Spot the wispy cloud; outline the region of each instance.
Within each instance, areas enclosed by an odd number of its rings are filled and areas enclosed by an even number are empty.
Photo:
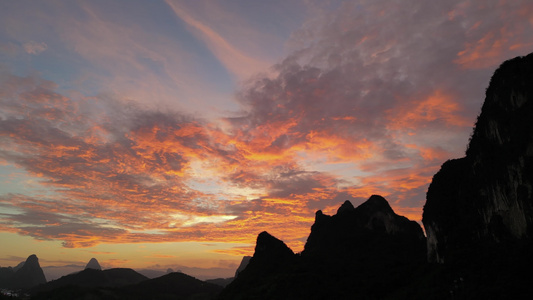
[[[204,23],[188,12],[176,1],[167,0],[167,3],[172,9],[177,16],[191,28],[193,33],[199,37],[208,46],[211,51],[225,67],[231,73],[241,80],[246,79],[258,72],[263,72],[268,71],[269,63],[242,51],[233,45],[213,28]]]
[[[40,42],[30,41],[23,44],[23,47],[27,54],[37,55],[43,52],[47,49],[47,44],[44,42]]]

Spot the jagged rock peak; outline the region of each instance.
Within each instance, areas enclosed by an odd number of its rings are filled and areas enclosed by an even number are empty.
[[[85,268],[86,269],[91,269],[102,270],[102,269],[99,263],[96,258],[91,258],[89,262],[87,264]]]
[[[337,215],[350,211],[354,211],[355,209],[351,202],[348,200],[346,200],[339,208],[337,211]]]

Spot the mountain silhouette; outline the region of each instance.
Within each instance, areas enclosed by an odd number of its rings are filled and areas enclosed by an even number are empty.
[[[12,289],[26,289],[30,288],[46,283],[46,279],[43,271],[39,263],[38,258],[34,253],[27,258],[25,262],[19,263],[16,267],[0,268],[0,287]]]
[[[121,289],[123,291],[127,294],[129,299],[213,299],[219,294],[223,287],[200,280],[188,275],[178,272],[173,272],[160,277],[144,281],[135,285],[128,286]]]
[[[102,270],[102,269],[99,263],[96,258],[91,258],[89,262],[87,264],[85,268],[85,269],[89,269]]]
[[[148,279],[148,278],[131,269],[125,268],[116,268],[104,270],[99,270],[91,268],[87,268],[84,270],[77,273],[67,275],[37,287],[33,289],[33,293],[45,292],[68,286],[89,287],[117,287],[135,284]]]
[[[87,269],[74,275],[78,276],[68,275],[68,283],[65,278],[61,283],[34,291],[31,299],[45,299],[49,300],[72,299],[91,299],[95,300],[122,299],[140,300],[149,299],[215,299],[222,289],[222,287],[214,284],[202,281],[188,275],[177,272],[169,273],[160,277],[152,279],[148,279],[130,269],[110,269],[102,271],[93,269]],[[129,284],[125,283],[129,280]],[[135,281],[136,283],[130,284]]]
[[[314,256],[329,260],[342,257],[349,251],[353,257],[372,250],[374,256],[381,253],[384,259],[391,259],[395,257],[400,260],[404,260],[412,256],[413,259],[418,259],[425,254],[425,237],[419,224],[395,213],[384,198],[375,194],[365,202],[355,209],[348,200],[339,208],[336,215],[332,216],[324,215],[320,210],[316,212],[315,221],[311,228],[311,232],[307,240],[302,256]],[[387,245],[377,245],[380,243],[387,243]],[[394,251],[387,251],[393,247]]]
[[[380,297],[390,290],[406,282],[407,278],[403,273],[425,262],[426,244],[422,229],[418,223],[397,215],[383,197],[375,195],[355,209],[349,200],[340,206],[335,216],[329,216],[318,211],[304,250],[301,254],[295,254],[281,241],[264,231],[258,235],[255,252],[248,265],[221,294],[220,299],[246,299],[250,298],[265,299],[342,299],[366,295]]]

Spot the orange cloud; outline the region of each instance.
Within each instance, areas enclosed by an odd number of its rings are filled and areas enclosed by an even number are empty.
[[[435,90],[431,94],[419,99],[413,100],[407,103],[403,107],[394,109],[387,112],[391,121],[389,127],[396,130],[400,129],[415,130],[416,128],[426,126],[430,123],[434,122],[448,126],[455,126],[462,127],[471,126],[471,122],[462,118],[458,113],[463,109],[454,97],[441,90]]]
[[[213,252],[218,253],[225,254],[242,257],[243,256],[251,256],[253,255],[255,246],[251,245],[252,246],[244,247],[233,247],[229,249],[218,249],[212,250]]]
[[[483,21],[479,21],[470,27],[466,34],[473,37],[474,39],[465,43],[464,49],[457,53],[457,57],[453,62],[466,69],[478,69],[492,67],[502,62],[502,60],[510,58],[509,50],[515,53],[510,55],[520,55],[520,51],[525,51],[533,45],[531,42],[524,42],[523,38],[524,32],[531,31],[533,24],[530,17],[533,13],[533,5],[527,4],[514,5],[502,0],[494,7],[483,7],[483,9],[498,12],[498,28],[487,28]],[[518,23],[510,22],[511,19],[519,19],[523,20],[529,18],[529,26],[525,23]]]
[[[175,255],[171,255],[157,254],[152,254],[154,255],[146,256],[148,258],[173,258],[177,257]]]

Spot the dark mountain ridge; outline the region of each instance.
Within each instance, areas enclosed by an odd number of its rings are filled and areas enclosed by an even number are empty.
[[[315,223],[313,224],[302,255],[307,256],[317,256],[334,257],[346,251],[350,251],[354,255],[358,252],[368,251],[364,247],[372,247],[372,241],[398,240],[400,242],[395,249],[396,253],[404,251],[403,255],[413,255],[417,256],[425,252],[425,239],[423,231],[419,224],[395,213],[384,198],[374,194],[365,202],[356,208],[349,201],[345,201],[343,205],[339,208],[336,215],[330,216],[324,215],[319,209],[315,216]]]
[[[102,271],[93,269],[87,269],[83,271],[73,275],[82,274],[78,276],[69,277],[69,283],[64,280],[61,284],[57,284],[51,289],[42,289],[33,293],[32,299],[60,300],[61,299],[91,299],[95,300],[124,299],[138,300],[145,299],[192,299],[196,300],[209,299],[214,299],[223,288],[217,285],[205,282],[185,274],[177,272],[170,273],[153,279],[143,279],[131,269],[111,269]],[[82,283],[81,281],[88,278],[89,282]],[[128,278],[129,284],[123,279]]]
[[[248,265],[222,293],[219,299],[339,299],[368,295],[379,297],[385,295],[387,290],[404,282],[408,277],[397,276],[405,270],[424,262],[426,242],[420,225],[396,214],[383,197],[375,195],[356,208],[347,200],[334,216],[329,216],[318,211],[304,250],[301,254],[296,254],[280,240],[265,232],[258,234],[255,252]],[[379,284],[388,288],[377,287],[375,283],[379,277]]]
[[[131,269],[125,268],[116,268],[104,270],[99,270],[91,268],[87,268],[82,271],[72,274],[67,275],[39,286],[33,289],[33,293],[38,293],[52,290],[68,286],[89,287],[117,287],[134,284],[147,280],[148,278]]]

